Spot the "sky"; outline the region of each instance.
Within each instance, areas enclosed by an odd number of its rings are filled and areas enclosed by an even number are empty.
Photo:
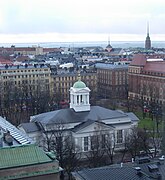
[[[147,22],[149,22],[150,36],[152,41],[165,41],[165,0],[0,0],[0,43],[15,43],[38,42],[69,42],[92,41],[109,41],[144,41],[147,33]]]

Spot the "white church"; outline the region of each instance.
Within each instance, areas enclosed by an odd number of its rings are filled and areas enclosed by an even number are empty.
[[[55,130],[62,125],[62,129],[73,137],[75,144],[80,148],[82,152],[87,152],[91,150],[91,142],[92,136],[96,135],[100,131],[102,135],[106,136],[106,134],[113,134],[115,137],[111,136],[113,142],[115,139],[115,146],[116,150],[118,149],[122,149],[124,145],[126,135],[130,133],[131,129],[137,125],[139,120],[134,113],[125,113],[119,110],[112,110],[98,106],[91,106],[89,100],[90,90],[85,83],[81,81],[81,78],[79,74],[78,81],[74,83],[73,87],[70,88],[70,108],[57,110],[36,115],[32,117],[29,123],[24,123],[20,124],[18,128],[23,131],[31,138],[37,143],[42,139],[43,131],[48,133],[53,131],[51,130]]]

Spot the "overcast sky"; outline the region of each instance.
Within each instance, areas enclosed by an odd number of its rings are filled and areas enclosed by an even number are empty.
[[[89,41],[107,41],[109,36],[111,41],[118,41],[122,40],[126,41],[135,40],[144,40],[146,36],[147,22],[149,22],[150,28],[150,34],[151,40],[165,40],[165,0],[0,0],[0,38],[1,43],[10,42],[66,42]]]

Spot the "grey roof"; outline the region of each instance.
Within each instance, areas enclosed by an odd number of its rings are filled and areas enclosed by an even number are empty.
[[[83,122],[89,120],[97,121],[102,120],[118,118],[123,117],[127,117],[127,115],[123,113],[113,110],[108,109],[98,106],[91,106],[91,110],[90,111],[80,112],[76,112],[72,109],[71,108],[58,110],[40,114],[33,117],[32,121],[35,122],[39,122],[42,124],[51,124],[68,123],[78,123]]]
[[[86,169],[76,172],[72,173],[75,178],[76,176],[76,179],[83,180],[145,180],[147,179],[146,176],[141,176],[141,177],[136,174],[137,171],[133,168],[129,167],[116,167],[118,168],[110,167],[104,167],[100,168]]]
[[[113,48],[112,51],[109,52],[110,56],[111,54],[115,55],[119,55],[122,50],[122,48]]]
[[[139,121],[138,117],[133,113],[131,112],[127,112],[129,113],[124,113],[126,114],[130,117],[131,121]]]
[[[83,180],[94,180],[92,179],[99,180],[121,180],[119,179],[126,180],[146,180],[159,179],[160,175],[162,180],[165,179],[165,168],[164,159],[161,159],[161,161],[158,157],[157,159],[150,159],[150,162],[140,164],[135,162],[133,163],[123,163],[122,168],[120,164],[116,164],[109,166],[101,167],[99,168],[85,169],[78,171],[72,173],[72,174],[76,179]],[[139,174],[139,176],[137,172],[141,172]]]
[[[95,66],[96,68],[107,69],[128,69],[128,65],[124,64],[125,65],[119,64],[121,65],[117,65],[106,63],[96,63]]]
[[[27,123],[22,123],[18,126],[21,127],[25,130],[26,133],[30,133],[35,132],[39,130],[40,130],[39,126],[36,126],[38,125],[34,122],[31,122]]]

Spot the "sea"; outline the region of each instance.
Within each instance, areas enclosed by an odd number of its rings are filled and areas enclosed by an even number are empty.
[[[15,45],[15,47],[30,47],[37,46],[51,48],[69,47],[71,48],[82,47],[88,47],[99,46],[105,48],[108,44],[108,42],[106,41],[85,41],[83,42],[44,42],[26,43],[0,43],[0,47],[12,47],[10,46]],[[123,49],[132,48],[144,48],[144,41],[113,41],[110,43],[112,47],[117,48],[125,48]],[[165,48],[165,41],[152,41],[152,47],[157,48]]]

